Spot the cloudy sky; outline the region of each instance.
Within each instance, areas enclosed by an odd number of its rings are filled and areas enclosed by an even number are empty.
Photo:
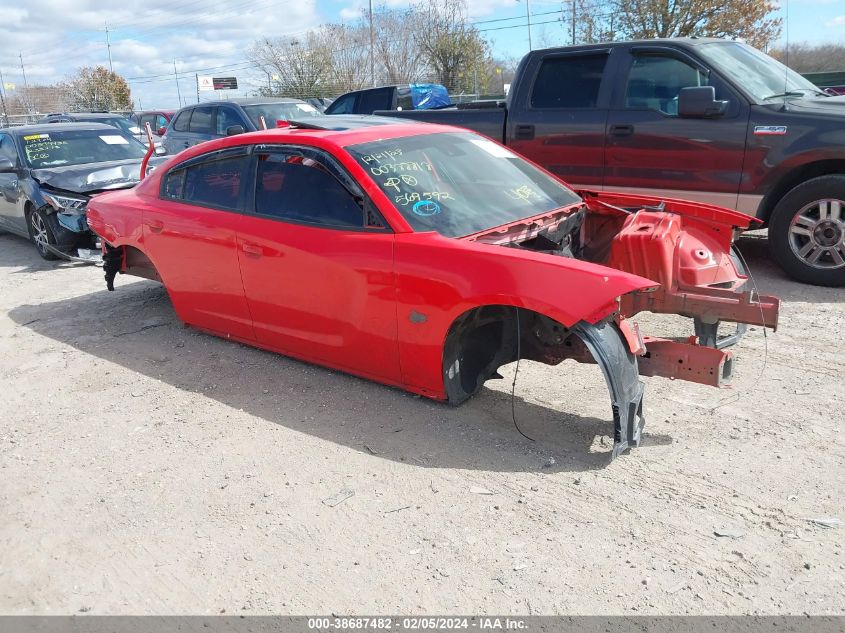
[[[195,75],[238,76],[241,90],[229,96],[240,96],[256,88],[262,80],[245,57],[245,50],[258,38],[300,34],[323,23],[354,19],[368,0],[142,0],[4,0],[0,8],[0,69],[7,84],[23,85],[21,58],[29,85],[55,83],[83,65],[109,64],[105,29],[108,24],[113,68],[128,79],[137,108],[176,108],[179,104],[174,69],[175,62],[183,102],[196,102]],[[528,50],[524,0],[469,0],[470,17],[492,42],[495,55],[518,58]],[[788,0],[789,41],[845,42],[845,0]],[[565,3],[552,0],[529,0],[533,23],[532,34],[534,47],[566,43],[565,24],[556,21]],[[408,5],[408,0],[388,0],[387,5],[396,6]],[[204,92],[202,99],[213,99],[214,92]],[[787,10],[784,0],[779,14],[784,18]]]

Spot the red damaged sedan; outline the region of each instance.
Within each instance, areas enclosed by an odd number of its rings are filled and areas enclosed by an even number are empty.
[[[556,365],[566,358],[599,364],[607,381],[614,421],[614,456],[639,443],[643,424],[641,375],[659,375],[720,387],[730,376],[733,356],[725,348],[739,339],[747,323],[776,328],[779,300],[750,291],[747,273],[732,253],[732,240],[753,221],[744,214],[696,203],[590,191],[574,192],[550,174],[487,138],[457,128],[368,117],[337,116],[319,126],[310,122],[209,141],[181,153],[159,167],[134,189],[104,194],[88,203],[88,224],[102,239],[108,289],[120,272],[163,282],[180,319],[201,330],[456,404],[472,396],[504,364],[523,358]],[[644,337],[629,319],[641,311],[679,314],[692,318],[696,335],[682,341]],[[720,322],[738,323],[735,333],[719,337]]]

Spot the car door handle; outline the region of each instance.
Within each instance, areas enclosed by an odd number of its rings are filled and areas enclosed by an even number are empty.
[[[242,250],[247,254],[257,257],[263,256],[263,250],[260,246],[247,242],[242,242]]]
[[[156,233],[162,233],[164,226],[163,222],[154,220],[146,222],[146,223],[151,232]]]
[[[521,124],[516,126],[514,135],[515,139],[520,140],[532,140],[535,134],[535,130],[534,125],[530,124]]]
[[[610,131],[611,135],[616,136],[631,136],[634,132],[634,125],[612,125]]]

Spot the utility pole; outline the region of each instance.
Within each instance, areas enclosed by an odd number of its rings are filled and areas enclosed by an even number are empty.
[[[22,57],[22,53],[19,53],[19,56],[21,64],[22,74],[24,82],[25,92],[26,97],[25,98],[27,109],[27,113],[31,115],[32,105],[30,99],[30,94],[29,94],[27,78],[26,77],[24,65]]]
[[[528,37],[529,51],[533,50],[532,49],[532,42],[531,25],[530,4],[530,0],[525,0],[526,10]]]
[[[200,103],[200,90],[199,86],[198,73],[195,73],[196,87],[197,104],[198,103]]]
[[[571,44],[575,46],[576,32],[576,0],[572,0],[572,14],[571,37]]]
[[[5,94],[5,84],[2,73],[2,71],[0,68],[0,105],[2,108],[2,113],[6,128],[9,126],[8,111],[7,113]]]
[[[374,66],[374,35],[373,12],[373,4],[372,0],[369,0],[369,26],[370,48],[370,65],[371,83],[372,87],[376,86]]]
[[[180,90],[178,74],[176,66],[176,60],[174,59],[173,63],[175,79],[176,82],[177,92],[179,102],[179,106],[181,109],[182,105],[181,91]]]
[[[108,53],[109,67],[110,72],[113,73],[112,59],[110,47],[109,33],[109,29],[106,21],[105,26],[105,30],[107,49]]]

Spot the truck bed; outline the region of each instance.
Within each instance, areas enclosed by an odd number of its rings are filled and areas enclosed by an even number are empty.
[[[454,108],[431,110],[406,110],[398,111],[394,110],[376,111],[374,115],[396,117],[462,127],[475,131],[504,144],[505,138],[506,109],[501,107],[483,107],[481,108]]]

